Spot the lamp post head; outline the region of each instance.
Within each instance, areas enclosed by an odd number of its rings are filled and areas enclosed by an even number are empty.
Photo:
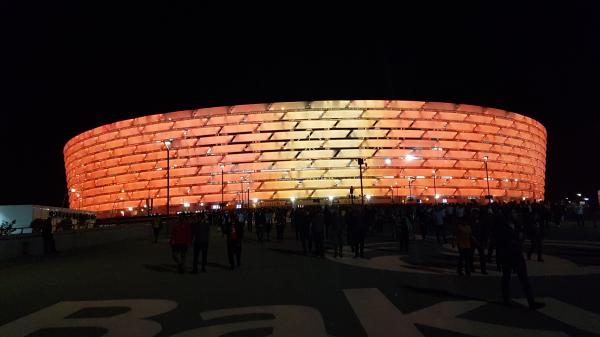
[[[487,155],[482,158],[486,161],[488,160],[488,156]]]
[[[170,148],[172,144],[172,140],[170,139],[166,139],[168,140],[164,140],[163,142],[165,145],[167,149],[171,149]]]
[[[222,169],[220,170],[223,170],[225,166],[223,165],[225,164],[221,164],[218,166]]]
[[[384,162],[386,166],[387,165],[390,165],[391,163],[391,159],[389,158],[385,158]]]

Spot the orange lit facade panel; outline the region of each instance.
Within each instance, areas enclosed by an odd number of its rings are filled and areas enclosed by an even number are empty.
[[[242,188],[250,190],[250,198],[263,200],[317,198],[347,198],[349,186],[359,189],[357,157],[365,159],[368,167],[362,171],[365,193],[373,197],[370,202],[389,201],[393,185],[394,195],[405,196],[410,194],[431,202],[435,193],[449,197],[452,201],[483,197],[489,193],[500,199],[543,199],[546,161],[546,130],[540,123],[528,117],[507,111],[470,105],[434,102],[364,100],[289,102],[261,104],[179,111],[130,119],[99,127],[76,136],[67,143],[63,151],[68,184],[70,205],[107,214],[144,206],[147,198],[154,198],[154,207],[159,210],[166,205],[167,152],[163,140],[171,139],[170,158],[170,206],[182,210],[184,203],[220,203],[223,190],[223,201],[239,202]],[[223,187],[219,165],[223,165]]]

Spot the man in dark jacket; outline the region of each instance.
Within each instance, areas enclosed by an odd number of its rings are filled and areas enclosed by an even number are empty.
[[[528,303],[530,309],[535,310],[544,306],[544,303],[535,302],[529,279],[527,272],[527,267],[522,252],[522,247],[521,242],[515,229],[515,225],[505,214],[501,216],[504,221],[498,223],[499,228],[496,233],[497,253],[497,258],[500,262],[502,267],[502,296],[505,304],[510,305],[510,283],[511,273],[514,271],[517,275],[527,299]]]
[[[236,217],[230,216],[226,224],[227,246],[227,251],[231,271],[235,268],[237,262],[237,267],[241,267],[241,257],[242,241],[244,234],[244,230],[243,225],[238,222]]]
[[[300,238],[302,243],[303,253],[306,254],[312,252],[312,232],[310,226],[311,225],[310,216],[306,209],[300,209],[298,214],[299,218],[300,234]]]
[[[352,233],[354,248],[354,257],[357,258],[359,257],[364,258],[364,246],[365,238],[367,230],[367,225],[364,220],[363,213],[363,209],[353,208],[351,214],[351,216],[348,228],[352,228],[353,234]]]
[[[199,253],[202,252],[202,260],[201,271],[206,273],[207,255],[208,247],[210,230],[210,226],[207,218],[204,213],[200,213],[193,224],[192,231],[194,251],[193,252],[193,266],[192,273],[198,273],[198,263]]]
[[[52,232],[53,231],[52,224],[52,218],[50,217],[44,221],[42,229],[42,234],[44,245],[44,254],[52,253],[56,253],[55,241],[54,240]]]
[[[325,212],[321,209],[317,209],[312,216],[312,233],[313,239],[315,243],[315,256],[320,257],[324,257],[324,242],[325,220]]]

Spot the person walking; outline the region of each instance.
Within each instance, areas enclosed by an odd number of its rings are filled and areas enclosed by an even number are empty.
[[[173,260],[177,263],[177,269],[180,274],[185,272],[185,265],[186,255],[188,248],[192,241],[191,230],[190,226],[189,221],[184,213],[181,213],[177,221],[172,228],[171,235],[170,243],[172,250],[172,256]]]
[[[275,219],[276,223],[276,238],[278,242],[284,241],[283,240],[283,236],[285,227],[286,219],[286,210],[284,209],[279,209],[276,213]]]
[[[208,246],[209,242],[210,230],[210,226],[207,218],[205,213],[201,213],[197,215],[197,216],[192,228],[193,244],[193,264],[192,273],[198,273],[198,263],[199,255],[200,251],[202,254],[201,271],[206,273],[207,258]]]
[[[325,219],[324,209],[317,209],[312,217],[312,233],[313,239],[315,243],[315,257],[324,257],[324,241]]]
[[[226,225],[227,247],[227,252],[231,270],[241,266],[241,261],[242,241],[244,233],[243,226],[233,217],[228,217],[230,219]]]
[[[345,213],[345,210],[341,210],[337,206],[333,211],[331,221],[331,234],[333,243],[334,251],[334,258],[343,257],[343,235],[345,228],[345,221],[344,217]]]
[[[265,215],[264,232],[266,236],[266,241],[270,241],[270,236],[274,220],[274,211],[271,209],[266,209],[265,211]]]
[[[444,226],[444,210],[441,206],[437,205],[433,213],[433,222],[436,234],[436,238],[439,245],[447,243]]]
[[[252,232],[253,222],[254,224],[255,220],[256,213],[254,210],[250,211],[250,209],[248,215],[247,224],[248,232]]]
[[[152,222],[152,226],[154,239],[154,243],[157,243],[160,232],[162,228],[162,223],[160,215],[156,214]]]
[[[262,209],[257,212],[255,225],[257,240],[258,243],[263,243],[264,233],[265,224],[266,220],[264,210],[263,211]]]
[[[301,214],[300,216],[301,211],[298,209],[293,209],[292,212],[291,217],[291,221],[292,225],[294,228],[296,236],[296,240],[300,242],[300,237],[301,227],[300,222]]]
[[[302,245],[303,253],[306,254],[311,253],[312,249],[312,235],[310,225],[311,225],[309,212],[305,209],[301,209],[303,210],[299,210],[299,215],[300,236]]]
[[[350,219],[352,223],[350,227],[353,229],[354,253],[354,258],[364,258],[364,246],[366,234],[368,227],[365,222],[365,218],[363,215],[363,209],[354,208]]]
[[[487,272],[486,263],[487,258],[485,252],[485,248],[488,247],[489,236],[488,221],[480,213],[479,208],[473,208],[468,216],[470,220],[471,224],[472,236],[472,250],[471,263],[470,267],[472,272],[474,272],[473,259],[474,252],[477,251],[479,258],[481,273],[485,275]]]
[[[497,258],[501,264],[502,274],[501,288],[503,303],[510,306],[510,281],[512,272],[516,273],[521,284],[522,289],[526,296],[528,304],[530,309],[535,310],[546,305],[535,301],[529,278],[527,272],[527,267],[523,255],[521,242],[518,234],[515,229],[515,223],[506,215],[500,215],[499,218],[505,218],[498,222],[498,229],[496,234],[497,246]]]
[[[576,222],[578,227],[583,227],[585,226],[584,213],[584,209],[582,205],[580,204],[575,206],[575,210]]]
[[[457,248],[459,253],[459,258],[457,267],[457,271],[459,275],[463,275],[463,266],[467,276],[471,276],[471,238],[472,232],[471,228],[464,218],[461,220],[457,219],[458,223],[456,227],[455,242]]]
[[[399,223],[399,231],[398,236],[400,252],[404,252],[409,253],[409,230],[411,226],[410,220],[408,216],[406,215],[404,210],[401,210],[398,221]]]
[[[534,213],[533,218],[528,228],[528,236],[530,240],[530,247],[527,253],[528,260],[531,260],[531,257],[534,251],[537,253],[537,261],[542,262],[544,261],[542,257],[543,243],[544,228],[540,216],[536,213]]]
[[[43,245],[44,249],[44,254],[56,253],[56,249],[55,242],[53,235],[53,232],[52,217],[48,217],[43,223],[42,230]]]

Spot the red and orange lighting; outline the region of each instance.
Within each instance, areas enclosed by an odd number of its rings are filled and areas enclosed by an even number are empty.
[[[411,196],[432,203],[436,197],[454,201],[485,197],[489,191],[498,200],[544,199],[546,130],[540,123],[526,116],[502,110],[462,104],[413,101],[335,100],[242,105],[172,112],[125,120],[93,129],[76,136],[65,145],[64,152],[68,187],[80,194],[70,193],[70,205],[107,214],[144,208],[147,199],[153,199],[154,208],[160,210],[166,206],[167,186],[167,146],[170,151],[170,204],[173,209],[221,203],[222,193],[225,203],[240,202],[242,197],[264,201],[316,198],[346,200],[351,186],[360,194],[357,158],[364,158],[363,175],[364,194],[370,197],[369,203],[388,202],[393,194],[397,197]]]

